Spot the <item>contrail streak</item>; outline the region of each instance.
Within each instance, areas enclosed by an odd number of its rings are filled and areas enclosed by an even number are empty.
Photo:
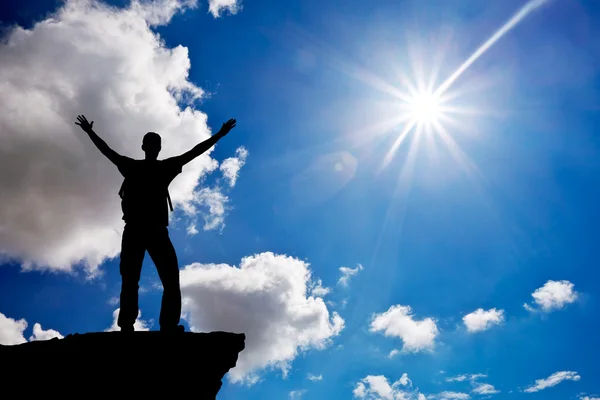
[[[527,16],[541,6],[550,0],[530,0],[497,31],[464,62],[436,91],[434,95],[439,96],[443,94],[464,72],[469,67],[482,55],[503,36],[520,22]]]

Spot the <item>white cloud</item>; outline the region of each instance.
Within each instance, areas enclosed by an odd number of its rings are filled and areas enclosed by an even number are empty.
[[[348,267],[343,266],[339,268],[340,272],[341,272],[341,276],[338,281],[338,285],[339,284],[343,286],[348,286],[349,281],[352,276],[356,275],[360,271],[364,268],[361,264],[358,264],[356,268],[353,269]]]
[[[470,377],[470,379],[473,381],[482,378],[487,378],[487,376],[486,374],[478,373],[476,374],[472,374]]]
[[[466,400],[471,398],[468,394],[460,392],[444,391],[435,396],[434,398],[441,400]]]
[[[566,380],[578,381],[582,378],[576,372],[572,371],[561,371],[553,374],[545,379],[540,379],[536,380],[534,384],[524,390],[524,392],[531,393],[540,391],[547,388],[555,386],[562,382]]]
[[[369,375],[357,382],[353,392],[354,397],[362,399],[377,400],[404,400],[415,399],[419,400],[424,399],[424,395],[420,394],[417,389],[411,390],[412,383],[405,372],[401,378],[392,384],[390,384],[387,378],[382,375]]]
[[[240,170],[244,165],[246,161],[248,155],[248,151],[243,147],[239,147],[236,151],[235,157],[231,157],[224,160],[223,161],[220,166],[220,170],[227,182],[230,187],[234,187],[236,183]]]
[[[49,340],[55,338],[61,339],[64,337],[58,331],[51,329],[43,330],[40,323],[35,323],[33,327],[33,332],[29,339],[30,341]]]
[[[203,229],[207,231],[217,229],[222,230],[224,227],[224,222],[226,214],[230,209],[229,202],[229,198],[218,189],[212,188],[202,188],[194,193],[194,200],[197,205],[206,207],[209,211],[207,213],[203,213],[204,223]],[[188,234],[194,234],[198,232],[194,224],[188,227]],[[194,207],[194,214],[196,211]]]
[[[487,374],[478,373],[476,374],[463,374],[452,377],[447,377],[446,380],[448,382],[462,382],[467,380],[474,381],[481,378],[487,378]]]
[[[404,386],[412,387],[412,382],[409,378],[407,373],[404,373],[401,377],[397,382],[401,385]]]
[[[229,371],[228,376],[231,381],[249,383],[257,382],[260,371],[267,368],[280,370],[285,375],[295,357],[302,351],[324,348],[330,344],[332,338],[338,335],[344,327],[344,321],[336,312],[330,313],[322,298],[307,296],[312,280],[308,263],[292,257],[267,252],[243,258],[239,267],[222,264],[194,264],[186,266],[181,272],[181,279],[184,315],[193,331],[212,331],[219,330],[246,334],[246,348],[240,354],[236,367]]]
[[[398,380],[391,384],[385,375],[369,375],[357,382],[353,391],[354,398],[374,400],[426,400],[425,395],[419,392],[419,388],[413,388],[412,382],[409,378],[407,373],[403,373]]]
[[[411,306],[393,305],[386,312],[379,314],[374,314],[370,326],[370,332],[383,332],[385,336],[400,337],[403,342],[403,351],[408,352],[415,352],[425,350],[432,350],[434,346],[434,341],[439,332],[435,321],[431,318],[425,318],[421,320],[416,320],[412,314]]]
[[[448,376],[450,377],[446,378],[446,382],[462,382],[468,380],[466,379],[470,379],[471,375],[463,374],[462,375],[452,376]]]
[[[310,374],[310,372],[307,376],[307,380],[308,379],[312,381],[322,381],[323,377],[322,375],[318,375]]]
[[[241,167],[244,165],[248,155],[248,151],[245,148],[241,147],[236,150],[236,157],[231,157],[224,160],[220,167],[219,167],[227,183],[225,187],[218,184],[211,188],[202,188],[194,192],[193,200],[193,204],[186,207],[185,210],[188,216],[192,217],[198,212],[198,208],[204,209],[201,213],[204,219],[204,224],[203,228],[205,231],[214,230],[222,230],[225,226],[225,218],[227,214],[231,209],[229,197],[224,193],[234,187],[237,181]],[[199,233],[193,220],[187,228],[187,234],[192,235]]]
[[[475,311],[463,317],[463,321],[469,332],[473,333],[483,331],[490,329],[493,325],[497,325],[501,324],[504,320],[504,310],[498,310],[494,308],[486,311],[480,308]]]
[[[574,284],[566,280],[557,281],[549,280],[541,287],[535,290],[532,296],[536,305],[544,312],[549,312],[556,309],[561,309],[566,305],[574,302],[578,299],[578,294],[574,289]],[[526,303],[523,306],[529,311],[535,311],[536,308]]]
[[[133,0],[131,3],[130,8],[137,14],[141,16],[151,26],[155,26],[168,24],[173,16],[177,13],[183,11],[187,8],[197,8],[197,0]],[[82,0],[89,3],[89,0]]]
[[[241,0],[209,0],[209,12],[216,18],[222,15],[223,12],[228,12],[232,14],[238,13],[241,9]]]
[[[493,385],[486,383],[477,382],[477,380],[483,378],[487,378],[487,374],[477,373],[475,374],[463,374],[452,377],[447,377],[445,382],[460,382],[469,381],[473,387],[472,392],[481,395],[490,395],[500,393],[500,391],[496,390]],[[459,393],[459,397],[465,395],[464,393]],[[446,393],[455,393],[453,392],[443,392]]]
[[[305,389],[301,389],[303,390],[294,390],[289,392],[289,398],[292,399],[299,399],[308,391]]]
[[[600,400],[600,397],[592,397],[586,396],[582,396],[581,395],[580,400]]]
[[[23,343],[27,342],[23,334],[28,325],[25,319],[16,320],[5,316],[4,314],[0,313],[0,344],[5,345],[14,345]]]
[[[189,107],[182,109],[179,105],[202,97],[204,92],[188,80],[190,61],[187,48],[180,46],[169,48],[149,26],[168,23],[174,13],[195,5],[195,1],[167,0],[136,2],[125,8],[117,8],[92,0],[68,0],[54,14],[27,30],[16,26],[0,42],[0,107],[4,110],[0,117],[0,256],[21,261],[25,269],[45,269],[72,271],[75,265],[82,265],[89,274],[98,273],[97,267],[105,260],[119,255],[123,220],[117,193],[123,179],[118,171],[95,147],[87,136],[74,122],[77,114],[84,114],[94,122],[94,129],[118,153],[142,159],[141,140],[146,131],[156,131],[163,137],[163,158],[179,154],[210,137],[206,114]],[[184,167],[183,171],[172,183],[170,191],[174,206],[192,210],[195,201],[208,202],[204,193],[194,194],[200,179],[217,168],[219,164],[209,156],[209,151]]]
[[[15,345],[27,342],[27,340],[24,335],[24,331],[28,328],[28,322],[24,319],[16,320],[5,316],[4,314],[0,313],[0,344],[5,345]],[[41,340],[48,340],[56,337],[60,339],[64,337],[59,332],[51,329],[43,330],[39,323],[35,323],[33,329],[32,334],[30,337],[30,341]]]
[[[134,331],[149,331],[152,324],[152,320],[146,321],[141,319],[141,311],[139,311],[138,316],[134,324]],[[113,323],[109,328],[105,329],[105,332],[120,331],[120,327],[117,325],[119,312],[119,307],[113,313]]]
[[[448,382],[461,382],[466,380],[469,379],[469,375],[463,374],[464,375],[460,375],[453,377],[447,377],[446,380]]]
[[[331,292],[331,289],[323,286],[322,281],[321,279],[318,279],[311,284],[310,291],[311,295],[315,296],[316,297],[323,297]]]
[[[500,391],[496,389],[493,385],[485,383],[477,383],[473,389],[473,392],[480,395],[490,395],[500,393]]]
[[[393,358],[401,353],[402,352],[397,349],[394,349],[388,354],[388,358]]]

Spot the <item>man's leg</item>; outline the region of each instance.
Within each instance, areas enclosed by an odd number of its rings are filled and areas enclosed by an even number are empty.
[[[157,230],[150,235],[148,243],[148,251],[156,267],[163,286],[163,294],[159,321],[161,330],[171,331],[172,330],[177,330],[180,319],[181,311],[181,297],[178,261],[175,250],[169,237],[168,229],[165,227]]]
[[[133,326],[138,315],[138,295],[139,283],[145,251],[144,232],[131,227],[126,226],[123,233],[120,260],[120,271],[122,278],[122,282],[120,300],[120,310],[118,318],[118,323],[122,331],[133,331]]]

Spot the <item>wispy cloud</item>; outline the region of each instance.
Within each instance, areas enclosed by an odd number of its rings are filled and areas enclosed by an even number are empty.
[[[315,375],[310,373],[307,375],[307,379],[311,381],[321,381],[323,380],[323,376],[321,375]]]
[[[501,392],[492,385],[487,383],[477,383],[473,389],[472,391],[477,394],[482,395],[488,395],[497,394]]]
[[[289,398],[292,400],[300,399],[307,391],[306,389],[303,389],[299,390],[293,390],[289,392]]]
[[[488,376],[485,374],[478,373],[476,374],[463,374],[452,377],[447,377],[446,380],[448,382],[462,382],[468,380],[469,380],[473,381],[481,378],[485,378]]]
[[[343,266],[339,268],[341,275],[338,281],[338,284],[344,286],[348,286],[349,280],[364,268],[361,264],[358,264],[356,268],[351,268]]]
[[[557,385],[562,382],[568,380],[574,381],[578,381],[582,378],[576,372],[572,371],[561,371],[553,374],[547,378],[541,379],[536,380],[534,384],[524,390],[524,392],[531,393],[537,392]]]
[[[319,279],[315,281],[310,285],[310,294],[316,297],[323,297],[331,292],[331,289],[323,286],[322,281],[323,280]]]
[[[428,398],[430,398],[440,400],[466,400],[470,399],[470,395],[462,392],[445,391],[436,395],[428,396]]]
[[[248,150],[242,146],[237,149],[236,152],[235,157],[230,157],[224,160],[221,164],[219,168],[222,173],[224,178],[227,182],[230,187],[234,187],[237,181],[239,174],[240,169],[244,166],[248,155]]]

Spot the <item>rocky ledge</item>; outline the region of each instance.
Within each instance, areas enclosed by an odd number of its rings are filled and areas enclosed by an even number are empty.
[[[236,365],[238,354],[245,348],[245,335],[225,332],[195,333],[190,332],[167,334],[156,331],[126,333],[120,332],[105,332],[67,335],[65,338],[31,342],[9,346],[0,346],[0,359],[3,365],[2,380],[5,387],[12,387],[21,396],[28,398],[38,396],[67,399],[108,398],[119,398],[123,395],[138,398],[149,397],[201,399],[214,400],[220,389],[224,375]]]

